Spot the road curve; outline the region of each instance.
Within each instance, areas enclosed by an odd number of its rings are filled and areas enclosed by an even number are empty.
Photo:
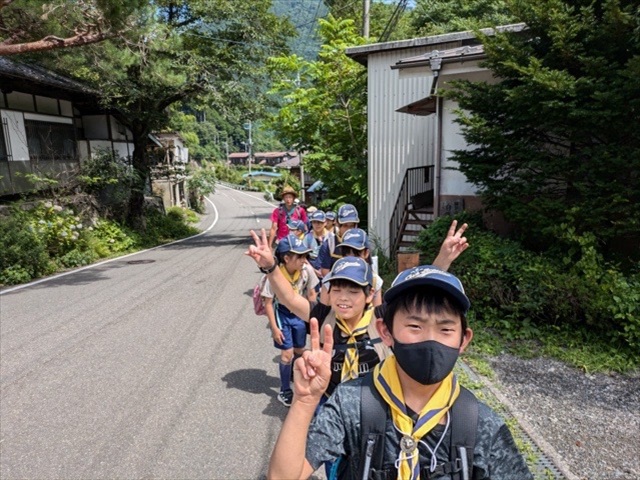
[[[0,477],[4,480],[28,478],[46,479],[75,478],[250,479],[261,478],[286,409],[274,399],[279,385],[275,356],[265,318],[253,315],[250,292],[260,276],[252,261],[243,254],[249,244],[248,229],[269,228],[268,216],[273,208],[258,195],[218,187],[204,223],[214,227],[195,238],[111,261],[0,294]]]

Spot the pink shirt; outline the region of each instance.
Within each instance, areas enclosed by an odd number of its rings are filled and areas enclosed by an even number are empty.
[[[292,220],[302,220],[306,225],[307,221],[307,215],[304,209],[298,207],[294,207],[289,211],[289,215],[287,215],[286,206],[275,208],[271,215],[271,223],[277,223],[277,228],[276,239],[279,240],[289,234],[289,229],[287,223]]]

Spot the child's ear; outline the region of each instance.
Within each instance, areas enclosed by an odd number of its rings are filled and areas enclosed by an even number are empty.
[[[471,341],[473,337],[473,333],[472,329],[468,328],[467,328],[463,336],[461,344],[459,351],[461,353],[463,353],[466,347],[468,346]]]
[[[375,321],[375,325],[379,335],[386,347],[393,347],[393,338],[382,318],[377,318]]]
[[[371,288],[369,293],[366,297],[365,303],[367,304],[371,304],[375,295],[375,291]]]

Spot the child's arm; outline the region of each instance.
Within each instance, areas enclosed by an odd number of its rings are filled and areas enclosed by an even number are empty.
[[[451,265],[468,246],[466,237],[462,237],[462,235],[469,225],[464,223],[456,232],[457,220],[453,220],[449,229],[447,235],[442,244],[438,255],[433,262],[433,265],[445,271],[449,269]]]
[[[275,445],[270,461],[267,479],[293,479],[308,478],[313,472],[313,468],[306,458],[306,450],[307,434],[316,408],[329,383],[331,372],[331,354],[333,347],[333,337],[330,325],[324,325],[325,344],[320,348],[320,337],[316,318],[310,320],[311,350],[306,350],[302,356],[295,362],[294,371],[294,398]]]
[[[279,268],[275,268],[267,276],[272,290],[280,303],[284,305],[295,315],[304,321],[308,321],[310,312],[310,304],[305,298],[293,290],[293,288],[281,272]],[[262,229],[260,238],[254,231],[250,231],[256,245],[251,245],[245,254],[253,258],[259,267],[265,269],[270,269],[276,265],[276,261],[267,242],[266,233],[264,229]]]

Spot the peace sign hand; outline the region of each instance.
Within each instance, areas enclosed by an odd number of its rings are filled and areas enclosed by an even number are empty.
[[[462,236],[468,226],[465,222],[460,228],[456,230],[457,224],[457,220],[453,220],[448,231],[447,235],[442,244],[438,255],[432,264],[446,271],[450,266],[469,246],[466,237]]]
[[[322,395],[326,391],[331,375],[331,361],[333,346],[333,340],[332,329],[330,325],[324,325],[324,344],[320,348],[320,338],[317,318],[310,318],[310,327],[311,349],[305,351],[301,357],[296,360],[294,367],[294,401],[298,401],[303,403],[317,405]]]
[[[259,267],[267,269],[271,267],[276,263],[268,243],[265,229],[261,229],[261,234],[260,238],[252,229],[250,232],[254,242],[245,253],[247,255],[254,259]]]

